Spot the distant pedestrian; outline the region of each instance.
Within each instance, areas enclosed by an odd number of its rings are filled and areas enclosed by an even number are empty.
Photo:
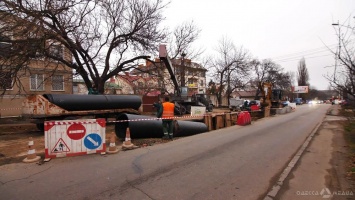
[[[153,103],[153,107],[156,108],[157,112],[156,111],[156,116],[157,118],[161,118],[162,116],[163,110],[163,106],[160,100],[157,102]]]
[[[169,101],[169,97],[165,97],[163,104],[162,102],[163,108],[162,118],[163,124],[163,128],[164,134],[163,139],[167,139],[168,138],[173,139],[173,127],[174,113],[174,109],[175,105]]]

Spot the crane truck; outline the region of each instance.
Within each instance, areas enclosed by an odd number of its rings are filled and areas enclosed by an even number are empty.
[[[175,113],[180,115],[188,113],[192,112],[191,111],[191,106],[202,106],[206,107],[206,111],[207,111],[211,112],[213,109],[213,105],[209,99],[208,99],[206,94],[195,94],[190,97],[192,98],[189,98],[182,96],[182,92],[186,92],[187,94],[187,87],[180,87],[178,83],[175,75],[173,71],[173,66],[167,54],[166,45],[161,44],[159,47],[159,57],[162,62],[163,62],[169,73],[171,79],[173,83],[175,92],[172,98],[173,103],[174,101],[175,107]]]

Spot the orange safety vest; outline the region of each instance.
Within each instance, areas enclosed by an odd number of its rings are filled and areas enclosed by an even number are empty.
[[[173,118],[174,116],[174,107],[175,105],[173,103],[169,102],[165,102],[161,105],[163,105],[163,109],[162,118]]]

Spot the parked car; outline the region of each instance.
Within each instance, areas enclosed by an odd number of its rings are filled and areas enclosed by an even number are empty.
[[[282,102],[283,107],[285,107],[289,105],[290,101],[286,101]]]
[[[302,105],[303,103],[303,102],[302,98],[295,98],[294,101],[295,104],[296,102],[296,105]]]
[[[252,100],[249,102],[249,106],[247,107],[249,107],[251,111],[256,110],[262,109],[261,108],[260,101],[258,100]]]
[[[241,110],[241,106],[242,108],[245,100],[241,99],[230,98],[229,101],[230,105],[229,106],[230,110],[233,111]]]
[[[252,100],[249,102],[249,106],[254,105],[258,105],[260,108],[260,101],[258,100]]]

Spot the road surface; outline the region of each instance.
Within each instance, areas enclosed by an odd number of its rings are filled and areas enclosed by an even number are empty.
[[[0,166],[0,193],[2,199],[141,199],[152,199],[157,200],[162,199],[262,199],[278,178],[282,171],[312,131],[323,119],[330,105],[306,105],[298,106],[295,112],[262,119],[255,122],[249,126],[235,126],[180,139],[175,141],[159,145],[122,152],[112,155],[94,155],[55,159],[42,165],[18,163]]]

